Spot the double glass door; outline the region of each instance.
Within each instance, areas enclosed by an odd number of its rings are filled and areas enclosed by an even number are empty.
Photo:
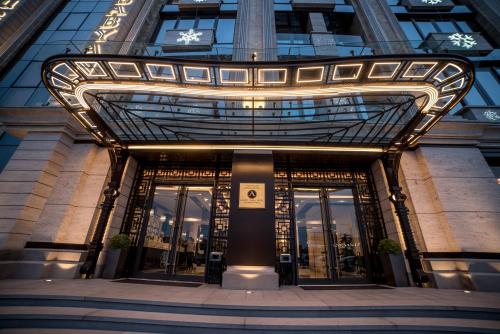
[[[356,214],[353,192],[351,188],[327,189],[328,188],[312,189],[295,189],[294,193],[297,252],[297,262],[299,283],[302,282],[324,280],[324,281],[351,282],[362,281],[366,279],[366,269],[363,246],[363,242],[360,232],[360,228]]]
[[[187,277],[191,279],[202,280],[204,276],[207,257],[210,219],[212,195],[212,188],[203,186],[156,186],[154,194],[153,204],[149,214],[146,234],[142,250],[142,258],[139,276],[153,278]]]

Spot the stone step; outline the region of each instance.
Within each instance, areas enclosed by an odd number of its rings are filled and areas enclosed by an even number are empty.
[[[300,333],[306,334],[327,332],[344,333],[450,333],[500,333],[500,321],[474,319],[413,317],[313,317],[307,318],[285,317],[250,317],[219,315],[200,315],[160,312],[136,311],[79,307],[16,306],[0,307],[0,328],[6,329],[15,328],[33,329],[32,333],[39,333],[38,328],[44,328],[109,331],[116,332],[185,334],[190,333],[217,334],[232,334],[248,332],[269,334]]]
[[[105,310],[116,310],[181,314],[215,316],[220,315],[238,317],[305,318],[331,318],[354,317],[399,317],[416,318],[416,317],[473,319],[484,320],[500,320],[500,308],[473,307],[463,306],[400,305],[384,306],[380,305],[366,306],[289,306],[285,304],[281,306],[239,305],[197,304],[153,301],[132,299],[123,299],[95,297],[48,295],[10,295],[2,294],[0,298],[0,307],[6,308],[11,307],[23,307],[31,309],[32,307],[75,308],[89,308]]]

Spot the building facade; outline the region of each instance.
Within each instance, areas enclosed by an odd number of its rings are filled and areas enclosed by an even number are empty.
[[[495,0],[123,0],[103,1],[66,0],[4,1],[0,5],[0,173],[0,276],[4,278],[101,277],[110,265],[109,239],[122,232],[132,241],[122,275],[158,279],[182,279],[237,286],[242,278],[262,275],[283,284],[388,282],[377,249],[381,239],[392,239],[403,247],[409,285],[499,291],[500,247],[500,44],[498,26],[500,6]]]

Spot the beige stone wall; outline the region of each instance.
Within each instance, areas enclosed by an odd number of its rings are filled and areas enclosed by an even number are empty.
[[[32,132],[27,134],[0,176],[0,278],[11,277],[28,278],[61,277],[69,278],[78,277],[78,270],[86,252],[77,248],[89,241],[99,211],[100,199],[110,166],[108,151],[93,144],[84,144],[74,143],[68,132],[55,132]],[[76,249],[59,249],[55,247],[40,248],[36,246],[25,248],[27,242],[41,243],[74,244]]]
[[[21,250],[29,240],[60,174],[61,169],[71,149],[72,139],[64,132],[33,132],[27,134],[10,160],[0,175],[0,250]]]
[[[480,151],[475,148],[431,147],[423,147],[414,152],[408,152],[404,154],[401,167],[414,210],[411,214],[418,223],[424,237],[425,247],[429,252],[500,252],[500,189],[490,169]]]
[[[32,235],[29,241],[81,244],[87,242],[90,237],[89,230],[98,210],[99,202],[110,164],[107,150],[92,144],[75,144],[71,148],[68,158],[62,168],[60,174]]]
[[[483,252],[500,253],[500,187],[479,149],[471,147],[447,147],[429,146],[420,148],[413,152],[405,152],[400,166],[411,207],[410,216],[413,224],[418,225],[421,235],[419,239],[420,249],[429,252]],[[494,261],[471,259],[435,259],[424,262],[428,269],[433,270],[437,286],[443,287],[468,288],[480,288],[478,279],[500,279],[500,264]]]

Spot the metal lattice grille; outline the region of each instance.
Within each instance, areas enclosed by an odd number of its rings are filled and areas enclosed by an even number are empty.
[[[124,221],[121,229],[121,233],[128,234],[134,246],[139,246],[141,229],[147,225],[147,213],[151,207],[154,196],[153,190],[155,184],[187,185],[191,184],[196,185],[209,185],[214,186],[211,221],[210,226],[211,231],[210,242],[210,251],[219,251],[225,254],[227,246],[227,232],[229,221],[230,184],[231,174],[230,168],[215,166],[196,166],[170,165],[161,164],[142,166],[138,169],[130,198],[128,203]]]
[[[380,240],[386,237],[385,227],[373,184],[372,176],[369,170],[341,169],[316,169],[308,167],[300,167],[279,165],[275,169],[275,183],[276,195],[275,199],[276,225],[276,254],[278,259],[281,254],[290,254],[294,260],[296,256],[295,224],[293,194],[293,187],[321,187],[334,188],[345,187],[352,188],[358,217],[360,225],[360,230],[367,242],[368,252],[372,253]],[[376,279],[379,269],[375,259],[371,259],[372,276]],[[296,281],[298,275],[294,272],[291,277]],[[293,282],[288,282],[284,284],[293,284]]]

